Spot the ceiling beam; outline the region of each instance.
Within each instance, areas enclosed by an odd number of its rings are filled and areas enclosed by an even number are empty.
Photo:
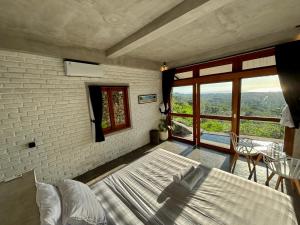
[[[185,25],[190,23],[195,20],[210,13],[235,0],[185,0],[164,14],[160,16],[150,23],[110,48],[106,52],[107,57],[112,58],[119,57],[139,47],[171,32]]]

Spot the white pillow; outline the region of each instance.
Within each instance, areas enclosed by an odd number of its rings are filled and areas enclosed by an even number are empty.
[[[37,189],[36,198],[37,204],[39,208],[40,215],[41,225],[61,225],[61,203],[59,194],[57,188],[52,185],[44,183],[41,183],[37,182],[36,185]]]
[[[62,221],[63,225],[99,225],[106,224],[106,219],[104,210],[99,202],[96,197],[94,193],[87,185],[77,181],[67,179],[58,184],[58,187],[62,197],[62,204],[63,208],[62,213]]]

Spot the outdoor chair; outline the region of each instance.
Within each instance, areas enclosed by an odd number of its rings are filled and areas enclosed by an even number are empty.
[[[269,175],[266,182],[266,184],[268,184],[275,174],[279,176],[278,177],[275,188],[277,191],[281,183],[281,190],[283,193],[283,180],[286,179],[286,180],[290,180],[293,188],[296,187],[297,191],[300,196],[300,181],[299,183],[300,177],[300,159],[292,158],[293,157],[288,157],[278,160],[274,160],[270,157],[264,156],[263,159],[267,166],[271,171],[270,177]]]
[[[235,153],[231,162],[230,168],[230,172],[233,173],[235,169],[237,161],[240,156],[244,156],[246,158],[248,166],[249,171],[249,175],[248,179],[251,179],[252,175],[252,170],[254,170],[254,180],[257,181],[256,174],[255,165],[256,167],[255,159],[259,154],[259,152],[254,149],[254,146],[252,140],[247,138],[243,138],[238,136],[233,132],[230,132],[230,136],[232,145],[233,145],[233,149]],[[253,165],[253,169],[251,168],[251,164]]]

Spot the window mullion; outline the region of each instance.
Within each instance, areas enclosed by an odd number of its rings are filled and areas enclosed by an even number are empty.
[[[123,88],[123,101],[125,113],[125,117],[126,127],[129,127],[130,122],[129,109],[128,97],[128,93],[126,88]]]
[[[115,120],[114,115],[113,104],[112,93],[112,89],[110,88],[108,88],[108,98],[109,112],[111,123],[111,128],[114,129],[115,129]]]

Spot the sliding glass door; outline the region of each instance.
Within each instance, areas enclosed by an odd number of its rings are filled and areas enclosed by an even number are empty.
[[[277,72],[275,58],[275,49],[271,48],[263,50],[192,65],[176,69],[174,84],[171,100],[170,126],[172,123],[171,137],[178,140],[182,140],[193,144],[197,144],[204,147],[213,148],[223,151],[229,151],[231,147],[229,133],[233,132],[238,135],[254,139],[257,148],[264,147],[272,142],[282,143],[286,152],[291,155],[293,148],[293,144],[294,130],[290,128],[284,128],[280,123],[281,112],[285,104]]]
[[[230,141],[229,132],[232,131],[243,137],[254,139],[254,144],[256,148],[264,148],[272,142],[276,142],[283,145],[285,133],[284,127],[279,124],[281,112],[285,104],[285,102],[280,85],[278,75],[263,76],[237,79],[231,81],[212,83],[200,83],[197,95],[199,99],[199,105],[200,109],[197,117],[197,121],[199,125],[198,132],[199,144],[209,147],[212,146],[230,150]],[[238,100],[233,102],[233,97]],[[239,87],[234,88],[233,86]]]
[[[204,144],[211,145],[227,149],[231,148],[230,147],[230,142],[229,133],[232,129],[232,81],[228,82],[223,82],[204,84],[200,84],[199,93],[198,93],[200,104],[199,124],[200,130],[199,132],[200,136],[200,143]]]

